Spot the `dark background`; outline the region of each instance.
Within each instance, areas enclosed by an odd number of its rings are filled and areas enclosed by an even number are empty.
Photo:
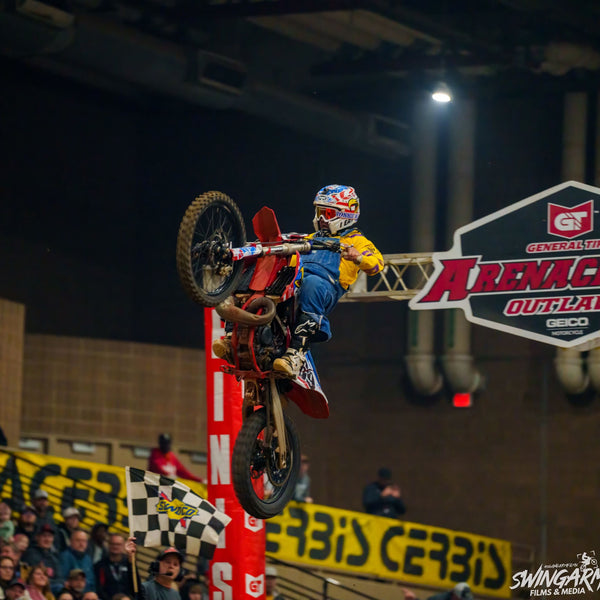
[[[196,195],[215,188],[236,199],[249,225],[252,214],[264,204],[276,210],[282,230],[310,231],[315,192],[325,184],[340,183],[355,186],[361,199],[360,226],[384,253],[410,252],[413,242],[409,225],[412,187],[413,107],[428,100],[428,85],[445,74],[456,92],[457,106],[464,97],[476,101],[475,219],[561,182],[563,109],[567,91],[587,92],[589,102],[586,183],[593,183],[598,66],[567,64],[563,73],[540,58],[554,42],[574,42],[597,53],[600,22],[597,3],[482,0],[382,2],[378,0],[317,2],[318,7],[369,9],[439,39],[437,46],[419,38],[405,48],[381,39],[373,51],[346,40],[329,53],[248,23],[251,11],[270,10],[283,18],[306,3],[280,0],[265,2],[135,2],[131,0],[59,3],[76,14],[76,30],[86,33],[69,45],[49,33],[54,54],[44,47],[28,16],[14,29],[3,4],[0,8],[0,146],[0,297],[26,305],[26,333],[118,340],[201,348],[203,311],[186,297],[175,273],[175,245],[181,216]],[[361,490],[381,465],[391,467],[408,504],[407,519],[522,542],[555,562],[573,562],[577,553],[592,550],[598,535],[594,517],[598,499],[597,446],[600,413],[593,393],[579,404],[566,397],[553,371],[555,348],[480,327],[473,327],[473,355],[487,382],[469,410],[454,410],[447,390],[426,401],[409,394],[404,374],[407,303],[339,304],[332,318],[334,340],[315,350],[322,382],[331,403],[331,418],[322,422],[296,415],[303,448],[312,458],[313,495],[319,503],[361,510]],[[136,70],[115,74],[135,47],[96,46],[96,18],[151,38],[153,49],[164,43],[232,56],[247,65],[249,83],[232,106],[217,109],[170,94],[170,58],[137,65],[163,74],[160,91],[136,79]],[[375,112],[407,125],[406,152],[374,152],[363,139],[350,145],[341,124],[335,137],[326,117],[317,123],[293,108],[311,98],[356,115],[362,111]],[[438,108],[437,238],[434,250],[446,250],[447,137],[454,104]],[[275,85],[277,94],[295,94],[293,104],[267,102],[262,111],[255,82]],[[158,433],[142,422],[151,409],[141,414],[136,439],[152,444]],[[306,27],[318,27],[322,18],[317,9]],[[204,410],[190,401],[188,411],[197,417]],[[441,337],[443,315],[437,314],[436,336]],[[37,363],[29,361],[27,375],[33,378]],[[168,391],[163,405],[153,412],[169,410]],[[58,385],[58,401],[69,397]],[[197,448],[205,448],[205,440],[197,435]]]
[[[175,245],[179,223],[186,208],[197,194],[214,189],[227,193],[241,206],[251,240],[250,217],[264,204],[276,209],[282,231],[311,231],[314,193],[325,184],[341,182],[355,187],[361,199],[360,228],[385,253],[410,252],[410,157],[391,160],[314,138],[240,112],[201,109],[154,97],[139,103],[5,61],[0,63],[6,92],[0,98],[0,135],[5,156],[0,163],[1,182],[0,228],[4,259],[0,275],[0,295],[27,305],[27,332],[119,339],[196,347],[202,346],[201,311],[185,297],[175,271]],[[560,182],[562,95],[509,95],[477,103],[475,217],[482,216]],[[439,124],[441,157],[439,221],[444,224],[444,148],[446,119],[452,119],[452,106],[440,107]],[[384,304],[371,311],[388,315],[403,309],[398,303]],[[443,235],[436,250],[445,250]],[[357,307],[338,307],[342,314]]]

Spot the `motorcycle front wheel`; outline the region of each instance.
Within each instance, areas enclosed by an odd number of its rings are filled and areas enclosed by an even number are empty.
[[[280,450],[277,436],[272,434],[267,423],[266,409],[259,409],[246,418],[235,443],[232,459],[233,486],[237,497],[241,505],[248,514],[261,519],[268,519],[280,513],[292,498],[300,469],[300,447],[298,435],[292,420],[284,413],[286,433],[286,448],[282,450],[287,462],[283,468],[279,465]]]
[[[233,261],[229,250],[233,247],[243,247],[246,243],[246,233],[241,213],[235,202],[228,196],[220,192],[210,191],[196,198],[186,211],[180,225],[177,241],[176,258],[179,277],[185,290],[192,300],[204,306],[213,307],[229,297],[236,289],[244,267],[243,261]]]

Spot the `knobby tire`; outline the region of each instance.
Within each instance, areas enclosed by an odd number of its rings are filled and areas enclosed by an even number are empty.
[[[177,270],[184,290],[192,300],[204,306],[214,307],[232,294],[236,289],[243,271],[244,261],[236,261],[231,264],[231,271],[228,275],[215,274],[214,268],[222,265],[194,261],[193,248],[200,242],[211,243],[211,239],[216,237],[224,243],[229,243],[234,247],[243,247],[246,242],[246,234],[242,214],[234,201],[227,195],[217,191],[209,191],[196,198],[190,205],[183,216],[178,233],[176,253]]]
[[[276,488],[272,498],[268,499],[259,498],[252,484],[251,467],[256,456],[256,448],[257,438],[267,425],[265,408],[256,411],[245,419],[236,441],[233,452],[232,461],[232,472],[234,489],[239,502],[246,512],[257,518],[268,519],[281,513],[293,496],[300,471],[300,447],[299,438],[293,421],[284,413],[288,454],[288,458],[291,462],[287,479],[280,488]]]

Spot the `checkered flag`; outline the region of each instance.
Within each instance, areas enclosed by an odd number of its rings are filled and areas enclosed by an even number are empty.
[[[127,500],[131,535],[135,537],[137,543],[147,547],[173,546],[186,554],[208,558],[212,558],[220,534],[231,520],[227,515],[217,510],[213,505],[196,494],[187,486],[164,476],[131,467],[126,467]]]

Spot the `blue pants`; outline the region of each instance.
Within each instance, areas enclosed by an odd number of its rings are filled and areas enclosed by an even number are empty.
[[[299,306],[300,310],[308,315],[319,325],[319,329],[312,341],[318,342],[330,340],[332,334],[329,321],[327,316],[333,309],[346,290],[338,283],[334,284],[327,279],[315,274],[305,272],[300,288],[299,299]]]

